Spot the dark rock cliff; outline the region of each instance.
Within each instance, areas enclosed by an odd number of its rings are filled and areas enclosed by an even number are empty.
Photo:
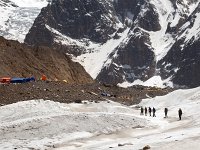
[[[45,8],[43,8],[26,37],[25,42],[30,45],[43,45],[56,48],[73,55],[76,57],[85,53],[91,53],[92,49],[87,49],[88,44],[86,43],[92,42],[96,44],[102,45],[111,39],[120,39],[126,30],[129,30],[126,37],[121,42],[109,55],[96,78],[101,82],[112,83],[116,84],[125,81],[132,82],[137,79],[145,81],[155,75],[160,75],[164,79],[171,78],[175,85],[194,87],[200,85],[199,78],[198,80],[199,73],[198,68],[200,56],[199,55],[199,39],[191,39],[191,42],[185,42],[186,36],[184,39],[179,37],[188,33],[187,29],[191,29],[195,23],[196,19],[195,18],[199,11],[199,5],[190,15],[189,10],[190,5],[196,4],[197,1],[188,1],[186,5],[184,0],[172,1],[170,0],[172,9],[167,18],[166,22],[168,25],[165,34],[171,36],[175,41],[167,53],[166,56],[157,62],[152,43],[149,33],[162,30],[163,26],[160,22],[160,18],[168,13],[168,9],[159,10],[158,5],[145,0],[60,0],[53,0],[52,3]],[[62,39],[60,37],[80,41],[86,45],[85,47],[77,44],[62,43]],[[178,16],[179,17],[175,26],[174,19]],[[186,28],[187,22],[191,23]]]

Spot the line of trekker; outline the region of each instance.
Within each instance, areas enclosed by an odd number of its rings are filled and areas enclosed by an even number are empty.
[[[149,112],[149,116],[156,117],[155,112],[156,114],[156,109],[153,107],[154,108],[148,107],[149,108],[145,107],[146,108],[141,107],[140,111],[141,109],[140,115],[144,115],[144,113],[146,117],[148,112]],[[178,111],[179,120],[181,120],[182,115],[182,111],[180,107]],[[167,113],[168,115],[168,108],[164,108],[164,112],[165,116],[164,118],[167,118],[168,117]]]

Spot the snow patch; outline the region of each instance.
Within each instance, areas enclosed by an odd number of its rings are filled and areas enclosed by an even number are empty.
[[[21,7],[29,7],[34,8],[32,7],[40,8],[40,9],[46,6],[47,6],[48,3],[47,0],[9,0],[18,6]]]
[[[168,17],[174,12],[174,8],[172,7],[172,3],[168,0],[165,1],[161,0],[151,0],[150,3],[154,5],[157,10],[157,11],[159,18],[159,23],[161,27],[162,28],[158,31],[154,32],[153,31],[149,32],[151,44],[154,50],[155,56],[156,56],[156,60],[157,62],[163,58],[167,53],[175,41],[171,35],[170,34],[166,34],[167,27],[170,20],[168,20],[172,18]]]
[[[173,87],[173,84],[170,80],[170,78],[163,80],[162,80],[160,76],[154,76],[152,77],[146,81],[142,81],[138,79],[136,80],[132,83],[126,81],[122,83],[119,83],[118,85],[119,87],[123,87],[125,88],[130,87],[134,85],[140,85],[154,87],[158,87],[162,88],[169,87]]]

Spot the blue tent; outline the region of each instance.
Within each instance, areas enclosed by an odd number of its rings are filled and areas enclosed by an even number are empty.
[[[35,78],[33,77],[29,77],[31,78],[25,78],[25,81],[28,82],[35,81]]]
[[[11,83],[24,83],[28,82],[35,81],[35,78],[33,77],[29,78],[12,78],[10,82]]]

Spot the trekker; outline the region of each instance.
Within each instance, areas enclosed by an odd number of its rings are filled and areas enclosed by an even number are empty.
[[[143,115],[144,110],[142,106],[141,108],[141,114],[139,115]]]
[[[169,108],[165,108],[164,110],[165,116],[166,119],[168,116],[167,117],[168,109]]]
[[[145,107],[145,116],[147,116],[147,107]]]
[[[181,120],[182,112],[181,108],[179,108],[178,112],[179,118],[179,120]]]
[[[157,117],[156,116],[155,114],[156,110],[153,106],[153,117]]]
[[[152,111],[150,106],[149,109],[149,114],[151,117],[151,111]]]

